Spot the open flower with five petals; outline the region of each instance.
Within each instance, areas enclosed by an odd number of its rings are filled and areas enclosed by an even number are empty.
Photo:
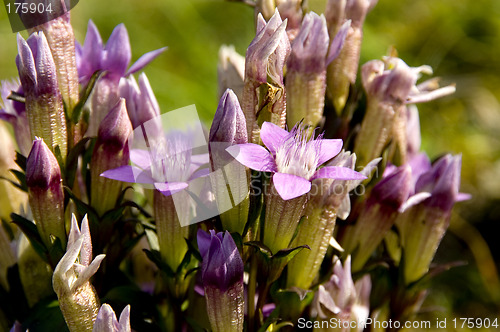
[[[323,139],[321,135],[315,139],[308,139],[307,134],[300,126],[296,126],[289,132],[269,122],[264,122],[261,129],[260,137],[267,149],[259,145],[250,143],[231,146],[227,150],[234,158],[247,167],[258,171],[271,172],[274,185],[278,193],[283,200],[289,200],[307,193],[311,190],[311,181],[317,178],[329,178],[343,180],[351,180],[366,179],[363,175],[349,168],[336,166],[318,167],[338,154],[342,147],[342,139]]]

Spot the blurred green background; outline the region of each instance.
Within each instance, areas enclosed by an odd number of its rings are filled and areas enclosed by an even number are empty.
[[[390,46],[394,46],[402,59],[412,66],[427,64],[433,67],[435,75],[442,77],[443,84],[456,83],[458,92],[453,96],[419,106],[424,149],[432,159],[448,152],[463,154],[462,191],[472,194],[474,199],[456,206],[450,230],[438,252],[436,260],[443,262],[465,260],[470,264],[452,270],[436,279],[426,306],[450,308],[458,317],[494,317],[500,310],[500,286],[498,278],[500,259],[500,119],[500,0],[381,0],[367,18],[361,63],[386,55]],[[253,10],[244,4],[217,0],[150,0],[144,1],[122,0],[81,0],[72,12],[72,21],[77,39],[83,44],[88,20],[92,18],[106,41],[115,25],[125,22],[132,46],[132,61],[137,60],[145,52],[165,46],[170,48],[145,69],[163,112],[195,103],[203,120],[209,125],[217,105],[217,83],[216,70],[219,46],[223,44],[233,44],[242,55],[254,35]],[[14,59],[17,51],[15,35],[11,31],[5,11],[0,9],[0,79],[4,80],[17,75]],[[325,0],[310,0],[310,9],[322,12]]]

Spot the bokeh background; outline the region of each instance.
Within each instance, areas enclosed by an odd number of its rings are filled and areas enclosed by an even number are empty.
[[[449,231],[438,252],[436,262],[466,261],[467,265],[449,270],[435,279],[425,306],[435,315],[447,317],[500,317],[500,284],[498,276],[500,261],[500,37],[500,0],[379,0],[378,6],[367,16],[361,63],[386,55],[390,46],[396,48],[400,57],[412,66],[427,64],[433,67],[435,75],[442,77],[443,84],[456,83],[457,93],[453,96],[419,106],[424,149],[433,159],[447,152],[462,153],[462,191],[472,194],[473,200],[456,205]],[[208,127],[217,107],[217,63],[219,46],[232,43],[242,55],[254,35],[253,9],[241,3],[217,0],[81,0],[72,11],[72,20],[77,40],[83,43],[88,20],[94,20],[105,42],[116,24],[124,23],[128,30],[132,47],[132,61],[137,60],[145,52],[165,46],[170,49],[145,69],[163,112],[194,104]],[[2,8],[0,12],[0,80],[18,76],[14,58],[17,52],[16,37],[11,31],[6,13]],[[309,7],[319,13],[324,9],[325,0],[309,0]]]

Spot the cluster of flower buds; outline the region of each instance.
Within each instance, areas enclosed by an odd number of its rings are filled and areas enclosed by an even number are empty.
[[[75,40],[68,13],[34,28],[27,40],[17,35],[19,80],[2,81],[0,119],[11,123],[19,152],[16,159],[11,134],[0,125],[0,176],[0,193],[6,193],[10,204],[0,203],[0,218],[14,223],[0,223],[0,294],[10,297],[0,304],[0,329],[26,330],[38,325],[37,317],[52,314],[52,303],[57,303],[59,321],[42,323],[47,330],[65,322],[70,331],[124,332],[157,330],[274,331],[309,317],[322,325],[333,320],[345,327],[382,313],[402,320],[411,319],[425,295],[423,279],[430,275],[431,263],[450,222],[452,207],[469,196],[460,192],[461,156],[444,155],[433,163],[420,150],[420,128],[416,104],[454,93],[454,86],[439,88],[435,78],[416,85],[421,73],[431,74],[429,66],[414,68],[394,56],[372,61],[362,65],[360,83],[366,96],[366,105],[349,99],[352,89],[362,91],[356,84],[362,38],[363,21],[377,0],[328,1],[325,15],[308,12],[302,0],[255,1],[256,32],[243,58],[230,46],[223,46],[219,54],[219,103],[207,138],[194,106],[163,114],[146,75],[133,76],[164,51],[165,47],[145,54],[130,67],[131,49],[125,25],[117,25],[106,44],[91,20],[83,46]],[[381,291],[387,284],[376,271],[382,270],[392,277],[393,289]],[[345,118],[344,109],[365,116]],[[36,307],[36,315],[19,313]],[[13,311],[2,303],[17,303]],[[118,320],[114,310],[123,310]],[[342,128],[333,123],[341,118]]]

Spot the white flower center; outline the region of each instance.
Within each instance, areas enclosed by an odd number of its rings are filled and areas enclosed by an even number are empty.
[[[313,141],[313,144],[308,144],[307,132],[303,131],[300,127],[299,129],[294,128],[282,144],[277,148],[276,155],[276,161],[278,172],[296,175],[304,178],[308,180],[313,176],[317,169],[319,156],[318,157],[319,143],[315,144],[318,140]]]
[[[189,138],[179,133],[174,133],[158,139],[152,144],[151,153],[152,162],[151,163],[151,170],[154,180],[160,182],[183,182],[187,181],[190,175],[191,155],[191,147]]]

